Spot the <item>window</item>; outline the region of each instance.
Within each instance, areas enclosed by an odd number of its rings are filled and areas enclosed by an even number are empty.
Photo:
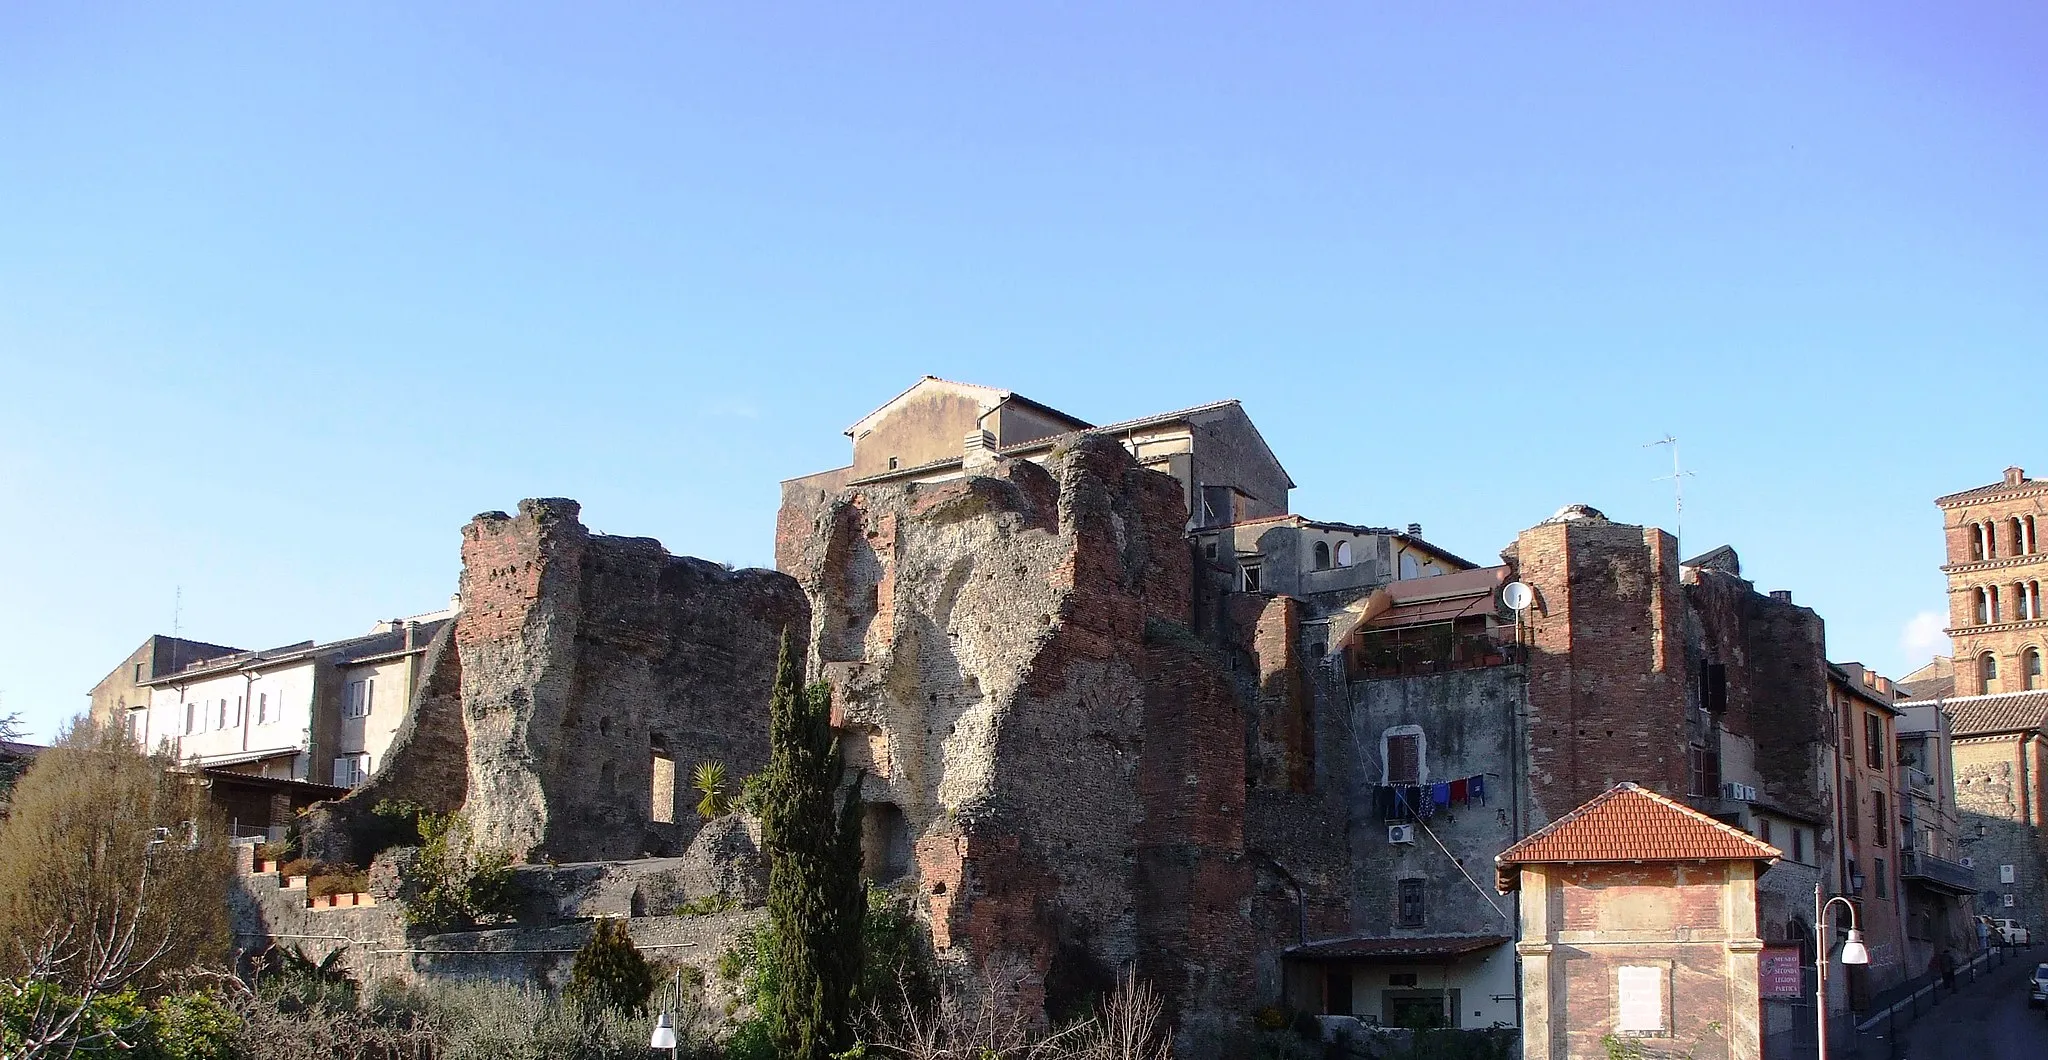
[[[337,756],[333,763],[333,785],[354,788],[368,778],[371,770],[371,757],[367,752]]]
[[[1986,559],[1985,527],[1981,524],[1970,524],[1970,561],[1980,561]]]
[[[217,701],[215,709],[215,729],[225,729],[229,726],[228,713],[228,704],[226,698]]]
[[[1712,714],[1724,714],[1727,706],[1727,667],[1723,663],[1709,662],[1703,667],[1700,691],[1702,708]]]
[[[1987,522],[1981,525],[1985,547],[1983,559],[1995,559],[1998,555],[1998,551],[1995,528],[1995,523]]]
[[[1698,797],[1713,797],[1721,794],[1721,764],[1718,748],[1712,749],[1696,744],[1688,747],[1689,794]]]
[[[256,720],[258,724],[266,724],[273,720],[269,712],[268,693],[258,693],[257,715]]]
[[[1791,859],[1796,862],[1801,862],[1805,861],[1804,846],[1804,830],[1794,826],[1791,830]]]
[[[1975,625],[1986,625],[1990,623],[1989,597],[1986,589],[1979,588],[1974,591],[1974,601],[1973,620]]]
[[[1329,569],[1331,565],[1331,557],[1329,543],[1321,541],[1314,543],[1313,554],[1313,561],[1314,569],[1319,571]]]
[[[2030,690],[2043,688],[2043,660],[2041,650],[2029,647],[2023,655],[2021,677],[2023,689]]]
[[[890,456],[887,461],[887,469],[892,471],[899,469],[899,458],[895,456]]]
[[[1250,564],[1243,567],[1243,580],[1242,591],[1249,593],[1261,591],[1260,587],[1261,581],[1261,567],[1257,564]]]
[[[1351,542],[1341,541],[1336,545],[1335,558],[1335,565],[1339,567],[1350,567],[1353,562]]]
[[[1425,925],[1424,879],[1404,879],[1399,882],[1399,926],[1406,928],[1419,928]]]
[[[374,677],[348,683],[345,689],[343,712],[345,718],[365,718],[371,713],[374,693]]]
[[[1772,828],[1771,821],[1766,818],[1758,818],[1755,822],[1756,829],[1755,834],[1758,838],[1767,843],[1772,842]]]
[[[1854,755],[1854,727],[1852,723],[1852,715],[1846,700],[1842,705],[1839,728],[1842,744],[1842,753],[1844,758],[1853,759]]]
[[[195,702],[187,702],[185,706],[185,715],[184,734],[192,734],[198,731],[199,721],[199,705]]]
[[[1884,730],[1882,717],[1874,712],[1867,712],[1865,718],[1865,739],[1866,765],[1873,769],[1882,769],[1884,765]]]
[[[2025,554],[2028,550],[2025,526],[2020,517],[2015,516],[2010,519],[2010,530],[2013,555]]]
[[[145,708],[135,708],[126,714],[125,725],[126,734],[133,741],[139,743],[144,739],[147,712]]]
[[[652,763],[650,793],[650,820],[657,823],[674,823],[676,816],[676,770],[674,760],[663,747],[655,746],[652,750]]]
[[[140,663],[135,663],[133,670],[134,674],[133,679],[134,683],[139,683],[143,680],[144,672],[144,664]]]
[[[1385,783],[1392,785],[1399,784],[1418,784],[1422,782],[1422,737],[1417,727],[1405,725],[1402,729],[1417,730],[1408,732],[1389,730],[1383,737],[1383,749],[1385,757]]]
[[[1855,783],[1849,780],[1844,786],[1843,810],[1844,832],[1850,840],[1860,840],[1860,806]]]
[[[1978,671],[1982,693],[1989,693],[1997,691],[1997,682],[1998,674],[1996,656],[1990,652],[1985,652],[1980,655],[1978,662]]]
[[[1874,860],[1875,873],[1874,878],[1877,898],[1882,899],[1888,897],[1888,876],[1886,859],[1879,857]]]
[[[1888,808],[1885,792],[1872,791],[1873,822],[1872,837],[1875,844],[1881,847],[1888,844]],[[1880,875],[1882,870],[1880,861]]]

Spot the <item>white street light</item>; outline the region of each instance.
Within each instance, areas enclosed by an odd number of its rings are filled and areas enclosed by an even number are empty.
[[[1826,914],[1835,902],[1840,902],[1849,911],[1850,923],[1847,939],[1841,949],[1840,959],[1844,965],[1867,965],[1870,961],[1868,951],[1856,922],[1856,907],[1847,897],[1837,895],[1823,900],[1821,885],[1816,883],[1815,957],[1817,974],[1816,989],[1817,1060],[1827,1060],[1827,981],[1828,955],[1825,934],[1827,925]]]
[[[660,1014],[650,1039],[650,1049],[668,1049],[673,1053],[678,1046],[677,1036],[669,1014],[665,1011]]]

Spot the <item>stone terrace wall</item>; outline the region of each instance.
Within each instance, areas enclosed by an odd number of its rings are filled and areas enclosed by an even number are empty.
[[[813,667],[835,685],[835,707],[852,763],[865,770],[871,845],[908,851],[899,870],[924,897],[936,943],[945,957],[971,968],[995,961],[1023,971],[1019,1002],[1057,1012],[1083,1003],[1128,964],[1160,984],[1189,1034],[1217,1012],[1240,1013],[1250,998],[1249,865],[1243,854],[1245,713],[1228,673],[1189,631],[1191,561],[1180,486],[1169,476],[1143,470],[1111,439],[1083,436],[1061,445],[1047,467],[1003,458],[965,479],[932,484],[889,484],[829,493],[793,482],[778,522],[777,560],[811,595]]]
[[[467,810],[485,841],[509,846],[529,860],[587,861],[679,853],[696,826],[679,789],[699,761],[723,762],[735,782],[767,761],[766,714],[779,637],[787,630],[801,650],[810,622],[808,607],[794,580],[762,569],[734,571],[701,560],[671,556],[653,539],[595,536],[580,523],[575,501],[524,500],[516,517],[494,512],[476,517],[463,529],[462,613],[454,625],[468,753]],[[674,763],[673,825],[652,820],[657,754]]]

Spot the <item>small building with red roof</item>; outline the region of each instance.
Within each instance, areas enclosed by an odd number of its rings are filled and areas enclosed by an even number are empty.
[[[1635,783],[1620,783],[1508,848],[1495,858],[1498,889],[1520,895],[1524,1060],[1550,1060],[1609,1054],[1603,1041],[1636,1039],[1708,1060],[1757,1060],[1761,1055],[1756,879],[1781,856],[1778,848]]]

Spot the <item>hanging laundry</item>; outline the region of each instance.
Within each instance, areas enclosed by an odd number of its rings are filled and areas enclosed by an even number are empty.
[[[1437,782],[1430,787],[1430,802],[1439,807],[1447,807],[1451,804],[1450,787],[1449,782]]]
[[[1436,799],[1432,797],[1433,793],[1429,788],[1423,787],[1414,788],[1415,802],[1415,816],[1422,820],[1428,820],[1436,815]]]
[[[1382,820],[1392,820],[1396,818],[1395,800],[1395,790],[1392,786],[1384,785],[1376,785],[1374,791],[1375,808],[1377,816]]]
[[[1461,806],[1465,805],[1468,799],[1468,779],[1455,780],[1450,782],[1450,803]]]
[[[1468,793],[1470,799],[1483,805],[1487,803],[1484,775],[1469,778]]]

